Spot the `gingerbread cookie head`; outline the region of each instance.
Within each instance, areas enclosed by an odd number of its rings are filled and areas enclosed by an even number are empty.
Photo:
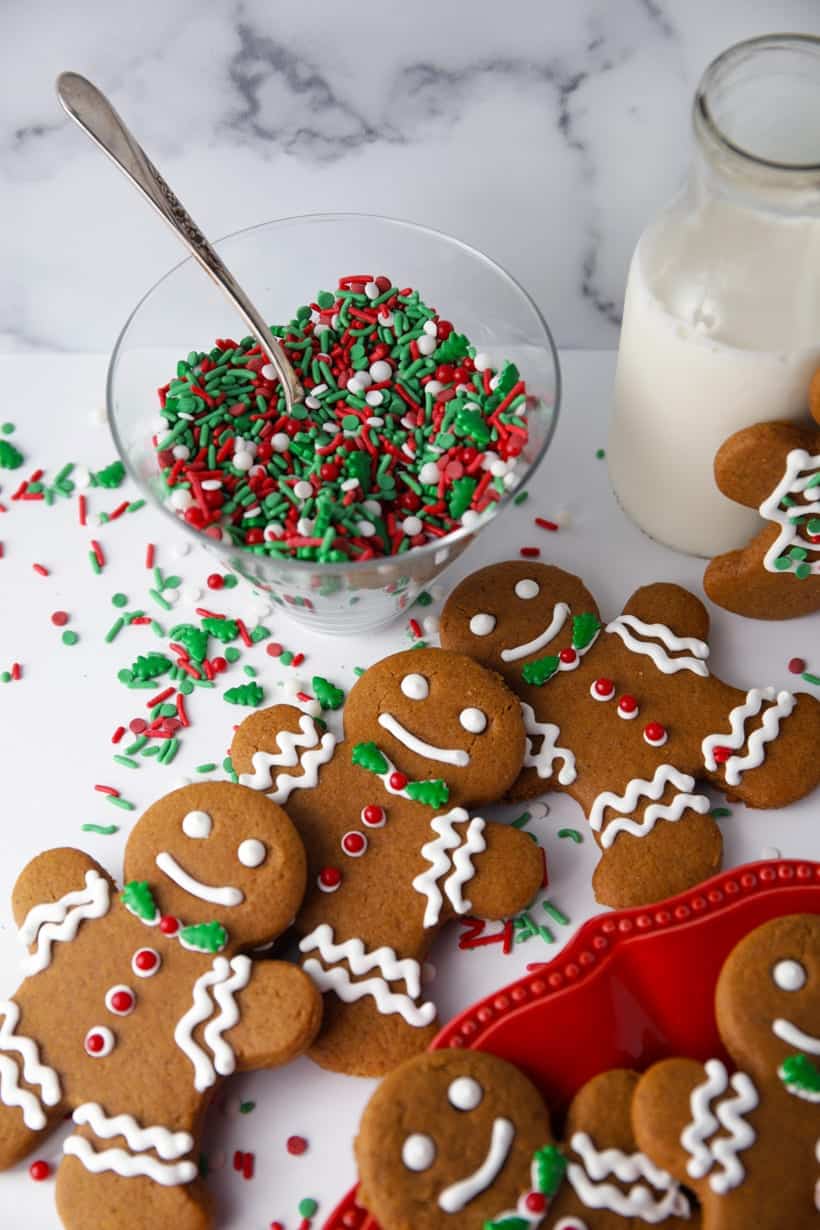
[[[716,1009],[720,1035],[736,1063],[762,1086],[773,1080],[776,1072],[788,1091],[820,1103],[820,915],[795,915],[775,919],[756,929],[737,945],[722,968],[716,992]]]
[[[361,1181],[359,1198],[386,1230],[467,1230],[485,1226],[528,1225],[539,1222],[563,1176],[564,1162],[551,1140],[549,1114],[537,1089],[517,1068],[487,1053],[452,1049],[422,1054],[404,1063],[382,1082],[366,1107],[355,1146]],[[527,1210],[525,1222],[513,1221],[519,1206]]]
[[[498,677],[467,657],[437,649],[417,649],[394,654],[372,666],[351,690],[344,713],[346,735],[355,745],[378,748],[391,764],[411,782],[430,778],[432,774],[447,786],[449,804],[480,803],[497,799],[519,773],[524,753],[524,729],[517,701]]]
[[[512,686],[520,688],[521,683],[539,685],[543,662],[555,661],[554,670],[574,669],[600,628],[598,608],[593,597],[578,578],[556,567],[523,561],[511,561],[481,569],[463,580],[447,600],[441,619],[442,643],[500,672]]]
[[[129,838],[125,856],[125,878],[132,911],[157,910],[163,919],[181,924],[224,929],[228,938],[221,947],[240,948],[257,945],[284,931],[295,916],[305,891],[306,863],[304,848],[287,814],[262,794],[225,781],[184,786],[161,799],[146,811]],[[152,894],[140,894],[139,885],[151,886]]]

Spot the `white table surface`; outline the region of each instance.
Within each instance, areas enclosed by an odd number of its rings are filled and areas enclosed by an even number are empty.
[[[120,590],[137,606],[152,610],[144,559],[146,542],[157,543],[157,564],[198,589],[213,569],[203,551],[179,558],[158,515],[148,507],[107,526],[80,528],[74,500],[53,508],[7,500],[22,476],[41,465],[51,477],[68,460],[99,467],[115,458],[106,426],[92,422],[103,403],[104,357],[35,355],[0,359],[3,399],[0,419],[18,423],[13,439],[28,457],[18,473],[0,472],[0,499],[10,510],[0,516],[0,672],[20,660],[24,679],[0,686],[0,770],[4,784],[0,833],[0,998],[14,993],[20,955],[8,902],[16,873],[33,854],[52,845],[82,845],[119,878],[124,842],[141,810],[205,761],[221,761],[241,711],[225,705],[216,693],[196,691],[187,704],[193,723],[171,768],[143,760],[137,772],[112,763],[111,732],[139,714],[147,693],[126,691],[115,674],[154,641],[150,631],[132,627],[109,646],[102,640],[117,614],[109,599]],[[651,542],[623,517],[610,494],[605,464],[594,453],[605,441],[614,357],[611,352],[564,353],[565,403],[554,443],[528,502],[498,520],[448,574],[443,591],[473,567],[515,555],[522,544],[539,544],[545,559],[581,573],[609,618],[617,613],[633,589],[654,579],[680,582],[699,592],[703,562],[679,556]],[[311,1195],[321,1203],[317,1226],[354,1178],[351,1140],[373,1082],[327,1074],[303,1059],[286,1070],[238,1077],[224,1086],[208,1119],[204,1148],[213,1165],[226,1160],[210,1179],[219,1199],[219,1226],[232,1230],[265,1230],[275,1218],[296,1230],[298,1199]],[[522,973],[527,963],[549,959],[595,909],[588,883],[596,852],[588,833],[580,846],[555,835],[562,826],[584,827],[580,811],[567,796],[554,797],[547,817],[531,825],[547,851],[551,881],[547,894],[571,919],[571,926],[555,928],[555,946],[533,938],[505,957],[495,948],[459,953],[457,925],[444,932],[430,957],[437,972],[429,988],[443,1019]],[[799,654],[820,674],[818,622],[805,619],[782,625],[756,623],[713,609],[712,668],[737,686],[796,686],[786,661]],[[816,802],[808,801],[780,812],[751,812],[736,804],[723,822],[727,866],[755,859],[774,846],[786,856],[820,857]],[[411,643],[405,624],[360,642],[316,638],[276,610],[262,620],[287,647],[307,653],[300,677],[322,673],[349,687],[354,665],[365,665]],[[0,1202],[31,1230],[57,1226],[53,1182],[33,1183],[24,1163],[0,1178]],[[263,643],[242,658],[254,664],[271,701],[295,672],[266,655]],[[213,606],[255,618],[249,589],[202,598]],[[134,814],[116,809],[92,789],[95,782],[111,783],[138,806]],[[133,490],[128,484],[116,492],[91,491],[88,500],[93,513],[112,509]],[[256,1177],[247,1182],[231,1168],[234,1149],[256,1153]],[[81,641],[67,648],[49,615],[66,609]],[[103,576],[94,576],[86,558],[91,537],[100,540],[108,560]],[[534,515],[567,517],[570,523],[553,535],[533,527]],[[166,627],[189,616],[197,602],[182,597],[172,616],[155,611]],[[308,1137],[309,1149],[301,1158],[288,1155],[284,1141],[293,1132]],[[121,825],[115,837],[82,833],[83,822]],[[34,1154],[56,1164],[60,1154],[60,1133]],[[257,1103],[252,1114],[237,1113],[242,1099]],[[52,570],[46,579],[31,570],[35,561]],[[241,664],[232,670],[232,684],[243,680]]]

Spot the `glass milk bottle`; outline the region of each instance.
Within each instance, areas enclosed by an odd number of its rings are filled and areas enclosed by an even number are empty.
[[[678,550],[707,557],[741,546],[761,524],[755,512],[729,501],[717,490],[713,475],[714,454],[730,433],[753,423],[805,415],[809,379],[820,362],[820,38],[784,35],[753,39],[728,49],[706,69],[692,107],[696,155],[687,188],[645,231],[636,248],[628,275],[615,388],[615,407],[607,453],[611,480],[622,509],[650,536]]]

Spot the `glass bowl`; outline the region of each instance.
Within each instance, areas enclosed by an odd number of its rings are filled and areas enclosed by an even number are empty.
[[[275,220],[229,235],[216,244],[224,260],[271,323],[288,322],[297,306],[350,273],[386,274],[395,284],[412,286],[480,350],[488,353],[495,367],[506,359],[516,363],[527,386],[529,439],[517,462],[516,482],[475,526],[462,528],[443,539],[386,559],[327,564],[257,554],[213,539],[188,525],[166,503],[167,492],[152,442],[158,411],[157,389],[175,373],[177,360],[195,348],[209,350],[215,338],[235,333],[237,324],[220,290],[208,280],[190,257],[162,277],[137,304],[117,339],[110,362],[107,383],[108,416],[120,456],[146,496],[167,517],[168,535],[193,535],[215,555],[223,569],[232,570],[314,630],[332,634],[362,633],[382,627],[404,612],[424,586],[441,574],[510,503],[519,487],[529,482],[548,449],[557,420],[560,395],[559,363],[550,330],[532,299],[504,270],[479,251],[446,234],[403,221],[362,214],[318,214]]]

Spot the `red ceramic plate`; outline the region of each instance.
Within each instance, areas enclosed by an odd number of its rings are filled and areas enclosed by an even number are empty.
[[[715,984],[722,963],[740,938],[770,918],[795,913],[820,913],[820,862],[780,860],[750,864],[722,873],[690,891],[651,907],[602,914],[586,922],[558,957],[456,1016],[435,1039],[431,1048],[466,1047],[485,1050],[518,1064],[539,1086],[552,1107],[563,1108],[583,1083],[599,1072],[621,1065],[642,1069],[664,1056],[685,1054],[702,1060],[723,1054],[715,1024],[713,1006]],[[379,1230],[377,1222],[356,1204],[354,1188],[327,1219],[323,1230]]]

